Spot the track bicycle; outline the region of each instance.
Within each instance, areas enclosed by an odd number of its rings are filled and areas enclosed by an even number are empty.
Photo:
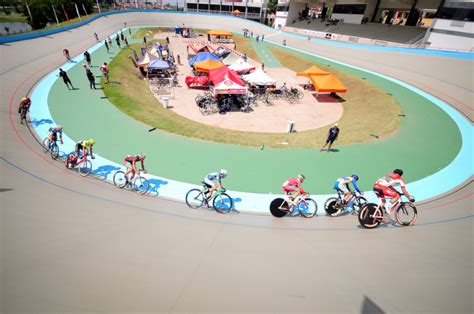
[[[59,148],[57,144],[57,141],[51,141],[48,137],[43,140],[43,145],[44,151],[46,154],[49,150],[52,159],[55,160],[58,158],[59,154]]]
[[[383,221],[385,224],[384,217],[385,215],[389,215],[386,211],[382,204],[382,203],[378,205],[373,203],[369,203],[359,210],[358,219],[360,224],[365,228],[370,229],[378,227]],[[414,224],[417,218],[417,210],[415,206],[412,202],[403,202],[400,197],[397,203],[393,207],[392,212],[395,212],[395,217],[397,222],[402,226],[409,226]],[[399,195],[404,196],[404,193]],[[391,224],[391,218],[390,221]]]
[[[344,195],[338,191],[338,196],[327,199],[324,205],[324,208],[328,216],[336,217],[340,215],[348,209],[348,204],[352,203],[352,214],[355,215],[359,213],[360,209],[368,203],[367,199],[357,194],[356,191],[351,191],[351,195],[347,202],[344,199]]]
[[[287,200],[283,198],[277,198],[273,200],[270,204],[270,211],[273,216],[280,218],[286,216],[296,208],[298,211],[297,215],[301,215],[306,218],[311,218],[315,216],[317,212],[317,204],[314,199],[310,198],[309,194],[300,194],[294,201],[294,205],[292,206],[289,205]]]
[[[77,167],[78,173],[83,177],[87,176],[91,173],[92,169],[92,162],[87,158],[88,154],[88,150],[86,150],[84,154],[81,154],[81,158],[79,160],[78,157],[74,154],[76,153],[71,153],[66,157],[65,162],[65,166],[69,169]]]
[[[233,200],[226,192],[225,194],[225,189],[221,190],[215,190],[213,195],[209,197],[204,196],[209,193],[209,186],[204,182],[200,182],[203,184],[202,189],[192,189],[187,192],[185,199],[186,203],[188,207],[196,209],[204,206],[205,205],[209,206],[212,201],[212,206],[217,212],[222,213],[226,213],[230,212],[233,208]]]
[[[150,186],[149,182],[146,178],[142,176],[143,171],[137,170],[135,175],[133,179],[129,180],[125,175],[125,171],[118,171],[114,174],[113,181],[115,186],[119,188],[123,188],[128,187],[135,191],[138,194],[143,195],[148,192]]]

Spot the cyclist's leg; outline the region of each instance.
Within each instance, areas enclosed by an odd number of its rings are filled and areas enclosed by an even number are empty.
[[[204,180],[204,184],[205,182],[207,189],[208,187],[208,192],[209,193],[205,194],[206,199],[210,199],[212,196],[216,188],[216,183],[210,180],[209,181],[207,177]]]
[[[390,213],[395,204],[397,203],[400,198],[400,196],[398,192],[394,189],[388,186],[384,192],[386,196],[390,198],[390,208],[386,207],[388,213]]]

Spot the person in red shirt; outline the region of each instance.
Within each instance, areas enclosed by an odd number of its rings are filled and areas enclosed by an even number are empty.
[[[23,124],[23,120],[24,118],[26,122],[26,115],[28,111],[29,113],[29,109],[31,105],[31,99],[27,97],[23,97],[19,105],[18,112],[20,115],[20,123]],[[22,111],[24,111],[24,114],[22,114]]]
[[[134,177],[136,172],[137,172],[136,164],[139,160],[141,163],[141,167],[143,172],[146,172],[144,165],[144,160],[146,157],[144,153],[140,153],[139,155],[127,155],[124,160],[124,164],[129,164],[130,166],[127,170],[124,175],[128,182],[132,182],[131,181]],[[131,176],[129,180],[128,178],[128,174],[131,173]]]
[[[287,195],[289,206],[290,204],[290,211],[291,211],[294,205],[294,201],[298,196],[300,193],[305,194],[307,194],[306,193],[301,186],[305,179],[304,175],[300,174],[295,178],[291,178],[287,180],[283,183],[282,188],[284,190],[286,197]],[[294,212],[291,213],[294,214]]]
[[[66,58],[66,60],[68,63],[71,59],[69,52],[70,51],[66,48],[63,49],[63,54]]]
[[[104,78],[106,81],[106,83],[109,83],[109,72],[108,68],[107,63],[103,62],[105,63],[100,67],[100,70],[103,74]]]
[[[381,178],[376,181],[373,187],[373,191],[380,200],[380,204],[386,211],[389,216],[400,198],[400,193],[393,187],[400,186],[404,195],[411,201],[409,202],[414,202],[415,200],[408,192],[406,189],[406,185],[404,180],[402,177],[403,173],[403,169],[395,169],[392,173],[388,174]],[[387,206],[385,199],[386,197],[391,199],[390,203]]]

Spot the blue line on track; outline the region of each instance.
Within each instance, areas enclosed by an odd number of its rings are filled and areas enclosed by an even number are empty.
[[[199,218],[165,212],[161,210],[151,209],[144,207],[126,203],[116,201],[102,197],[92,195],[74,190],[50,181],[39,176],[15,164],[4,157],[0,155],[0,160],[3,160],[6,164],[28,176],[32,177],[40,181],[58,188],[78,195],[119,205],[161,214],[173,217],[183,218],[188,220],[205,222],[217,224],[221,224],[245,227],[263,229],[293,230],[298,231],[359,231],[366,230],[360,227],[348,228],[295,228],[269,227],[224,221],[216,221],[208,219]],[[474,218],[474,214],[470,214],[470,215],[435,221],[431,221],[411,226],[410,228],[440,224],[444,223],[455,222]],[[391,227],[390,230],[395,230],[400,227]],[[275,220],[280,218],[271,218]]]

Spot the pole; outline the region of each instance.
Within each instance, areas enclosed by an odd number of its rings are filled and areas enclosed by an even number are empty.
[[[28,13],[30,17],[31,23],[33,23],[33,20],[31,12],[29,6],[27,2],[25,2]]]
[[[69,21],[69,19],[66,11],[64,7],[64,4],[61,4],[63,12],[67,20]]]
[[[137,10],[138,8],[138,2],[139,1],[135,0],[136,8]]]
[[[52,9],[56,20],[57,24],[59,24],[58,18],[53,5],[51,2]]]
[[[74,3],[78,17],[80,21],[82,21],[78,8],[76,3]]]
[[[86,17],[88,15],[86,9],[84,5],[84,3],[82,3],[82,4],[83,12],[84,10]]]
[[[98,0],[96,0],[97,5],[99,13],[101,13],[101,10]]]

